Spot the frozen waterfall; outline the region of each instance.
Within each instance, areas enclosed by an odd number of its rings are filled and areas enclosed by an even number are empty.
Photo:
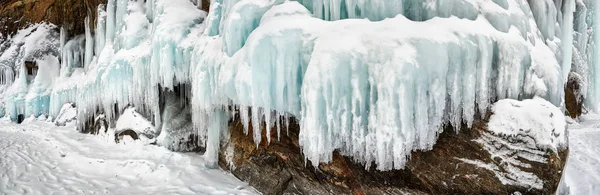
[[[35,58],[41,71],[56,70],[61,74],[40,77],[52,84],[42,85],[39,74],[32,83],[24,72],[29,46],[10,48],[0,55],[0,107],[5,107],[9,116],[14,119],[20,114],[56,117],[63,103],[74,102],[78,108],[79,125],[83,128],[86,119],[102,113],[113,122],[126,107],[133,105],[141,112],[154,114],[152,121],[161,133],[162,144],[178,138],[173,129],[160,130],[174,125],[172,121],[162,121],[160,105],[162,90],[174,90],[181,85],[189,85],[191,89],[183,93],[189,103],[167,102],[171,105],[189,105],[195,130],[206,147],[209,166],[216,166],[220,141],[229,137],[228,121],[237,114],[241,117],[247,134],[252,129],[254,141],[259,145],[263,128],[271,135],[271,130],[281,134],[291,116],[300,121],[300,146],[306,158],[314,165],[332,160],[332,151],[337,150],[369,167],[373,162],[379,170],[402,169],[413,150],[431,150],[444,126],[451,125],[456,132],[463,125],[470,126],[489,111],[491,104],[501,99],[526,99],[540,97],[561,108],[564,103],[564,85],[570,72],[576,73],[587,81],[586,106],[597,111],[600,88],[600,56],[600,6],[596,1],[563,0],[559,3],[549,0],[532,1],[522,0],[297,0],[212,0],[209,13],[199,10],[201,1],[179,0],[108,0],[106,5],[99,6],[96,28],[92,30],[86,18],[85,35],[69,35],[63,31],[53,45],[60,45],[60,55]],[[22,31],[23,37],[31,37],[30,32]]]

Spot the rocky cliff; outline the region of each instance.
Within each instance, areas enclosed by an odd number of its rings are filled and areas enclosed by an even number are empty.
[[[105,0],[2,0],[0,3],[0,33],[8,35],[14,33],[18,30],[25,27],[30,24],[44,22],[52,23],[63,27],[73,35],[83,34],[85,29],[84,22],[85,16],[90,16],[90,21],[95,21],[97,6],[102,3],[105,3]],[[95,22],[91,22],[90,24],[95,24]]]

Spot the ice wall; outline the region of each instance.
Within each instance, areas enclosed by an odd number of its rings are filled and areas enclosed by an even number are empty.
[[[588,90],[588,94],[587,102],[590,108],[596,112],[600,109],[599,105],[600,97],[600,1],[592,1],[591,14],[592,14],[591,27],[593,28],[591,38],[591,51],[589,55],[590,62],[589,69],[590,73],[588,76],[589,81]]]
[[[227,121],[237,113],[241,117],[247,134],[252,123],[255,143],[260,143],[263,121],[268,135],[273,130],[280,134],[290,116],[300,120],[300,145],[307,159],[314,164],[330,161],[333,150],[337,150],[368,166],[374,162],[379,170],[401,169],[412,151],[431,149],[444,125],[452,125],[457,131],[462,124],[470,126],[475,119],[484,115],[492,103],[504,98],[519,99],[541,97],[561,108],[563,103],[563,84],[571,70],[589,81],[589,98],[597,98],[596,73],[600,65],[598,43],[600,31],[595,19],[599,6],[592,6],[589,1],[463,0],[412,0],[390,1],[338,0],[213,0],[208,16],[189,0],[109,0],[106,6],[99,6],[97,27],[93,37],[88,27],[85,35],[61,40],[61,76],[56,76],[52,85],[25,98],[33,88],[24,79],[15,79],[12,89],[24,89],[22,96],[6,96],[7,112],[11,117],[18,113],[36,113],[56,115],[64,103],[75,102],[78,108],[79,125],[83,127],[86,119],[101,113],[113,122],[125,108],[134,105],[140,112],[154,114],[153,123],[159,128],[161,144],[167,146],[193,128],[206,148],[207,164],[215,167],[220,141],[228,137]],[[182,94],[185,104],[161,91],[172,91],[181,85],[192,86]],[[19,56],[21,52],[9,49],[1,55]],[[160,98],[169,100],[167,109],[161,107]],[[43,63],[50,64],[57,61],[47,57]],[[26,77],[19,65],[18,78]]]
[[[35,116],[46,115],[49,111],[49,94],[51,93],[53,84],[53,78],[57,77],[59,73],[59,28],[51,24],[34,24],[17,32],[11,39],[10,46],[0,56],[0,67],[3,67],[5,84],[0,84],[0,105],[2,112],[10,117],[11,119],[16,120],[18,115]],[[29,70],[26,65],[37,67]]]

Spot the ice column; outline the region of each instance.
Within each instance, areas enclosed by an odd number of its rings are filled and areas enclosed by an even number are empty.
[[[122,48],[121,42],[122,43],[123,41],[121,35],[120,35],[125,25],[124,19],[127,12],[128,4],[129,0],[118,0],[115,14],[115,18],[116,22],[114,32],[115,30],[115,37],[116,41],[114,42],[114,46],[117,51]]]
[[[228,116],[226,112],[222,110],[216,110],[207,117],[211,119],[208,121],[208,126],[206,138],[206,154],[205,152],[206,160],[206,166],[212,168],[218,168],[218,153],[220,146],[220,140],[221,134],[223,129],[227,127]]]
[[[91,62],[94,55],[94,39],[91,32],[90,26],[89,17],[86,17],[85,22],[85,50],[84,65],[83,63],[84,68],[88,66]]]
[[[95,49],[95,56],[99,56],[101,52],[104,47],[106,39],[106,19],[107,15],[105,9],[106,9],[105,5],[99,5],[98,10],[97,23],[95,31],[96,31],[95,36],[96,40]]]
[[[106,42],[112,43],[115,37],[115,16],[116,6],[115,1],[117,0],[108,0],[107,6],[106,9],[107,18],[106,21]]]
[[[575,8],[575,4],[574,0],[566,0],[565,5],[563,9],[564,20],[563,21],[563,36],[562,40],[563,46],[563,50],[562,71],[563,79],[566,83],[571,67],[573,51],[573,14]]]
[[[599,76],[600,70],[600,1],[594,1],[593,7],[593,24],[592,22],[593,28],[593,49],[591,59],[590,69],[591,73],[590,78],[590,90],[589,92],[590,96],[588,99],[589,108],[590,106],[593,111],[599,111],[598,104],[600,100],[599,96],[600,88],[600,74]]]
[[[154,18],[154,7],[155,3],[154,0],[147,0],[146,3],[146,15],[148,20],[152,23]]]

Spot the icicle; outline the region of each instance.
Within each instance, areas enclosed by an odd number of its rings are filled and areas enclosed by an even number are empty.
[[[575,0],[565,0],[564,4],[565,6],[563,12],[564,17],[562,26],[563,28],[563,36],[562,40],[563,46],[562,75],[565,84],[567,81],[569,72],[571,71],[572,58],[573,54],[573,30],[574,32],[573,23],[573,16],[575,9]]]
[[[216,168],[218,167],[218,152],[220,148],[221,131],[227,130],[227,124],[228,116],[224,110],[218,110],[210,114],[211,119],[208,125],[208,132],[207,136],[206,153],[205,152],[206,159],[206,163],[207,167]]]
[[[94,40],[90,27],[89,17],[87,17],[84,19],[85,23],[85,62],[83,63],[83,67],[87,67],[91,62],[94,54]]]
[[[106,13],[107,17],[106,22],[106,42],[112,44],[115,38],[116,32],[116,14],[115,16],[116,8],[116,0],[108,0],[108,2],[106,6]]]
[[[96,56],[100,56],[100,54],[104,47],[106,39],[106,34],[107,14],[105,10],[106,9],[106,5],[102,4],[98,6],[98,11],[97,22],[95,32],[96,43],[95,44],[95,54]]]
[[[590,89],[589,91],[590,97],[588,97],[587,101],[590,106],[589,107],[594,111],[598,112],[600,109],[599,105],[600,99],[600,1],[593,1],[594,2],[592,5],[594,9],[593,12],[593,19],[592,23],[593,29],[593,36],[592,34],[593,40],[592,47],[593,47],[590,58],[590,69],[591,73],[590,76]]]

